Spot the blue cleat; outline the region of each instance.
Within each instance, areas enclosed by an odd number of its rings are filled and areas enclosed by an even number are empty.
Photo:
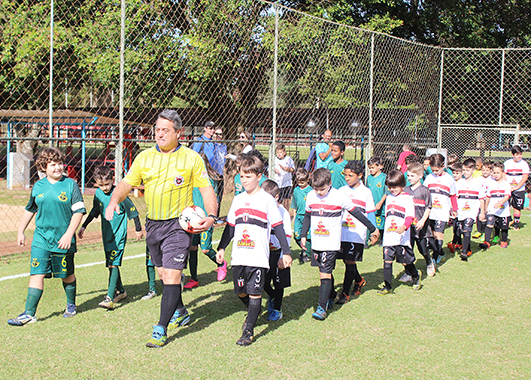
[[[319,320],[325,320],[327,315],[326,311],[320,306],[318,306],[317,309],[312,315],[313,318]]]
[[[22,326],[27,324],[36,322],[37,318],[28,314],[24,312],[17,317],[13,319],[8,319],[8,324],[12,326]]]
[[[181,315],[177,309],[169,322],[168,329],[174,329],[178,327],[181,327],[189,323],[191,319],[187,310],[185,309],[184,313]]]
[[[72,303],[67,303],[66,309],[63,315],[64,318],[67,318],[75,316],[77,311],[76,305]]]
[[[326,306],[326,310],[332,310],[333,308],[334,303],[334,299],[332,298],[330,298],[327,302]]]
[[[147,342],[146,346],[152,348],[159,348],[164,346],[166,342],[167,338],[167,336],[162,326],[157,325],[152,327],[154,327],[154,329],[152,334],[152,338]]]
[[[271,313],[274,309],[274,299],[270,298],[267,301],[266,306],[267,304],[268,314],[272,314]]]
[[[267,318],[267,320],[272,321],[277,321],[281,319],[282,319],[283,315],[282,311],[273,309],[269,314]]]

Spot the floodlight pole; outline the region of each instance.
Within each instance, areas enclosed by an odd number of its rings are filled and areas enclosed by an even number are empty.
[[[278,63],[278,40],[279,18],[279,8],[275,5],[275,30],[274,53],[274,61],[273,84],[273,88],[272,111],[273,112],[272,119],[272,142],[270,146],[269,153],[269,178],[274,178],[275,170],[275,162],[276,140],[277,114],[277,85]]]
[[[53,37],[54,31],[54,0],[51,0],[50,5],[51,3],[50,20],[50,64],[49,87],[49,138],[50,136],[49,147],[53,146],[53,140],[51,140],[53,137],[53,51],[54,51],[53,47],[54,35]]]
[[[123,156],[123,144],[124,136],[123,132],[124,120],[124,68],[125,64],[124,60],[125,40],[125,23],[126,7],[125,0],[121,0],[121,25],[120,48],[120,77],[119,100],[119,140],[115,152],[115,178],[117,184],[123,177],[122,166]]]

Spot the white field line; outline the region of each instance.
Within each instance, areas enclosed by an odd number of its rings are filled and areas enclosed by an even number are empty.
[[[10,276],[0,277],[0,281],[2,281],[20,278],[29,276],[31,274],[29,273],[24,273],[20,274],[12,275]],[[97,262],[94,262],[85,264],[75,265],[76,270],[78,268],[90,267],[92,266],[105,264],[105,261],[101,261]],[[144,259],[146,255],[144,252],[143,254],[139,254],[137,255],[124,257],[123,261],[124,260],[135,259],[144,257]],[[220,242],[218,241],[213,241],[212,244],[216,244]]]

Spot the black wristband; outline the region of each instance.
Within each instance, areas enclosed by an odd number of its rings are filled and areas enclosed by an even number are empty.
[[[211,214],[206,217],[210,217],[213,218],[216,223],[219,219],[217,216]]]

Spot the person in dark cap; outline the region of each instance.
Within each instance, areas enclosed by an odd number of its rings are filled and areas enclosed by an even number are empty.
[[[204,134],[197,139],[202,141],[195,142],[192,146],[192,150],[198,153],[204,153],[207,157],[211,165],[214,166],[215,155],[214,152],[215,143],[212,140],[212,138],[216,129],[216,124],[212,121],[207,121],[204,126]]]

